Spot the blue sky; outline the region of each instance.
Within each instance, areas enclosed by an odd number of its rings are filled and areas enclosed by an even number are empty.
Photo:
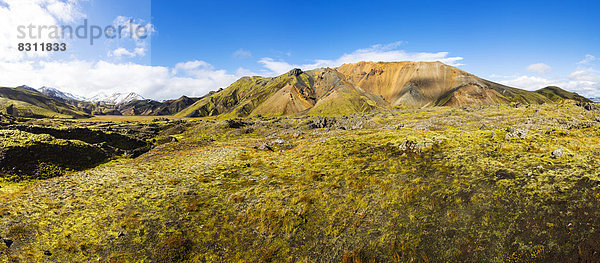
[[[48,16],[48,20],[35,19],[36,23],[51,21],[52,16],[56,24],[80,25],[85,18],[94,25],[111,25],[126,18],[153,30],[149,39],[100,40],[92,46],[84,40],[70,40],[68,52],[45,54],[15,54],[14,43],[0,47],[0,85],[28,84],[34,86],[53,86],[66,91],[89,97],[95,93],[136,92],[150,98],[161,99],[175,98],[181,95],[198,96],[227,85],[244,75],[276,75],[295,67],[308,68],[330,66],[362,60],[389,61],[407,60],[428,61],[439,60],[484,78],[521,88],[533,90],[549,85],[555,85],[593,97],[600,96],[600,3],[593,1],[304,1],[261,1],[69,0],[0,0],[0,23],[3,14],[16,17],[35,9]],[[15,30],[11,26],[1,28],[9,34]],[[21,6],[22,2],[29,2],[32,6]]]
[[[598,54],[600,50],[600,19],[598,15],[600,4],[596,1],[358,1],[288,1],[281,3],[270,1],[153,1],[152,11],[153,21],[160,33],[153,38],[152,64],[171,65],[192,58],[208,61],[217,67],[232,70],[240,66],[258,70],[256,58],[269,57],[281,59],[298,64],[310,63],[313,59],[333,59],[347,53],[376,44],[385,44],[401,41],[405,43],[398,48],[411,52],[448,52],[453,56],[464,57],[462,69],[484,75],[512,75],[522,73],[528,65],[541,62],[551,64],[556,73],[566,73],[587,54]],[[254,58],[236,59],[230,55],[238,49],[250,51]]]

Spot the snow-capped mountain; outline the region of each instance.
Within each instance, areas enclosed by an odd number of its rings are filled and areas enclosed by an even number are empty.
[[[29,86],[25,85],[22,85],[15,88],[19,88],[26,89],[32,91],[39,91]]]
[[[115,93],[111,95],[107,95],[104,93],[100,93],[95,96],[89,99],[89,101],[99,103],[97,102],[102,102],[106,104],[114,105],[118,105],[134,101],[141,100],[146,100],[144,97],[136,93]]]
[[[63,92],[57,89],[49,87],[43,87],[39,89],[39,93],[40,92],[47,96],[60,99],[67,100],[86,101],[86,98],[69,93]]]

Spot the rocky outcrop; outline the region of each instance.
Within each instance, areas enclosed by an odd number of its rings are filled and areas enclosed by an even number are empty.
[[[301,75],[303,72],[302,70],[298,68],[296,68],[292,69],[289,73],[288,71],[288,76],[292,76],[296,77]]]
[[[15,181],[34,179],[43,179],[62,175],[71,170],[80,170],[93,167],[107,160],[110,156],[107,152],[96,146],[84,142],[78,141],[58,139],[52,136],[45,134],[35,134],[14,130],[0,130],[0,177],[4,179]]]
[[[93,130],[85,128],[69,128],[57,129],[48,127],[20,125],[22,126],[10,126],[7,128],[39,135],[48,134],[58,139],[71,140],[77,140],[92,144],[105,144],[112,147],[126,151],[129,151],[148,146],[148,143],[138,139],[133,138],[117,133],[110,133],[97,130]]]

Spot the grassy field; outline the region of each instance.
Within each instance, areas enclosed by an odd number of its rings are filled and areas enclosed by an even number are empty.
[[[163,144],[136,159],[117,159],[92,169],[34,183],[0,184],[0,237],[10,239],[10,248],[0,244],[0,262],[401,262],[597,262],[600,251],[600,177],[600,113],[570,104],[537,106],[495,106],[476,108],[434,108],[422,110],[404,110],[340,117],[259,118],[240,120],[197,119],[170,135],[180,141]]]

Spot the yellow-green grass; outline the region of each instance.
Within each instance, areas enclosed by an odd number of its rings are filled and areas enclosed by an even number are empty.
[[[564,262],[593,260],[598,247],[600,220],[600,176],[596,170],[600,165],[599,114],[569,104],[522,107],[498,106],[475,108],[438,108],[422,110],[400,110],[354,117],[365,122],[365,129],[350,131],[330,129],[305,129],[306,118],[252,119],[253,125],[237,129],[227,128],[223,120],[203,120],[179,137],[181,142],[166,144],[134,160],[120,160],[87,171],[36,183],[21,191],[0,195],[0,235],[16,241],[10,249],[0,246],[0,261],[41,262],[278,262]],[[505,138],[509,128],[527,131],[527,137],[518,139]],[[405,150],[406,141],[429,144],[419,150]],[[274,139],[284,139],[294,146],[290,149],[275,146]],[[261,151],[256,147],[269,142],[275,151]],[[565,149],[565,156],[554,156],[553,151],[559,148]],[[47,249],[53,256],[43,255]]]

